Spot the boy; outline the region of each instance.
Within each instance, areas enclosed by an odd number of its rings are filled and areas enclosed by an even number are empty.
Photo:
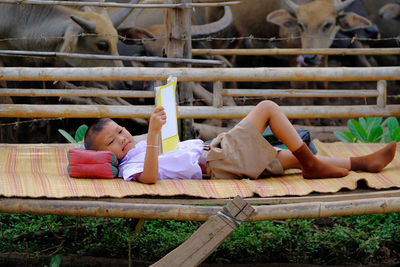
[[[127,180],[134,180],[144,183],[154,183],[159,179],[201,179],[203,173],[214,179],[223,179],[249,177],[256,180],[259,176],[282,175],[285,169],[296,168],[301,169],[303,177],[308,179],[321,178],[336,178],[346,176],[350,170],[356,171],[379,172],[393,160],[396,150],[396,142],[392,142],[380,150],[365,156],[346,158],[314,156],[277,104],[267,100],[259,103],[244,119],[228,132],[218,135],[208,147],[200,140],[188,140],[180,143],[178,149],[159,156],[158,135],[166,121],[166,115],[162,107],[156,107],[150,117],[147,141],[140,142],[135,146],[132,135],[124,128],[109,119],[103,119],[89,128],[85,137],[85,145],[87,149],[112,151],[120,161],[119,176]],[[268,125],[274,134],[278,138],[287,146],[289,150],[282,150],[278,151],[263,138],[262,134]]]

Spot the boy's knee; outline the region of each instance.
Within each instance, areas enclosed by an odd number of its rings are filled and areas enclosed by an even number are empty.
[[[279,104],[278,106],[275,102],[274,102],[270,100],[264,100],[257,104],[258,107],[264,110],[271,111],[280,110]]]

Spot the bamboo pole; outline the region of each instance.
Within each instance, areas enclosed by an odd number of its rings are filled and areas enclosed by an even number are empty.
[[[4,88],[0,88],[0,96],[14,96],[45,97],[60,97],[71,96],[94,97],[113,97],[136,98],[154,98],[155,96],[154,91],[130,90],[113,90],[91,89],[18,89],[14,88],[12,89]]]
[[[219,108],[223,106],[223,101],[222,90],[223,92],[222,85],[223,87],[222,82],[218,81],[216,81],[215,83],[214,81],[213,92],[213,105],[215,108]]]
[[[226,55],[224,56],[232,55],[255,56],[261,56],[296,55],[336,55],[340,56],[355,55],[374,55],[381,56],[392,55],[396,55],[400,54],[400,48],[344,48],[331,48],[325,49],[314,48],[310,49],[292,48],[266,48],[262,49],[193,49],[191,53],[195,56],[214,55]]]
[[[390,80],[398,80],[400,76],[400,67],[355,67],[349,68],[345,67],[309,68],[267,68],[263,67],[257,68],[167,68],[145,67],[107,67],[85,68],[36,68],[14,67],[7,67],[5,68],[0,68],[0,80],[25,81],[112,81],[122,80],[124,81],[161,80],[165,81],[170,76],[178,77],[179,81],[183,82],[192,81],[245,81],[262,82],[285,81],[365,81]]]
[[[0,117],[8,117],[31,118],[41,117],[54,118],[148,118],[153,110],[153,106],[133,106],[111,105],[38,105],[16,104],[0,104]],[[355,105],[353,106],[281,106],[282,110],[288,118],[297,118],[301,119],[308,118],[344,118],[367,117],[389,117],[391,116],[400,117],[400,105],[386,105],[385,108],[380,108],[374,105]],[[178,118],[183,119],[201,119],[206,118],[225,119],[244,118],[255,106],[227,106],[219,108],[204,106],[178,106]]]
[[[322,97],[320,98],[329,97],[356,97],[360,98],[371,97],[371,98],[380,97],[377,90],[353,90],[349,89],[345,90],[312,90],[290,89],[285,90],[277,89],[222,89],[222,96],[241,97],[241,96],[262,97],[269,97],[273,98],[282,97]],[[45,97],[72,96],[95,97],[114,97],[137,98],[155,98],[154,91],[130,90],[113,90],[91,89],[19,89],[15,88],[11,89],[7,88],[2,88],[0,91],[0,96],[16,96]],[[162,86],[161,82],[158,86]],[[213,105],[217,107],[221,105]]]
[[[301,203],[312,202],[323,202],[346,201],[359,199],[363,199],[396,197],[400,197],[400,189],[388,190],[360,189],[350,191],[342,191],[331,194],[314,194],[302,196],[290,196],[268,197],[257,197],[245,198],[246,202],[252,205],[279,204]],[[134,199],[130,198],[110,199],[104,199],[104,201],[116,202],[154,204],[171,204],[194,205],[224,205],[231,199],[203,199],[181,198],[134,198]],[[96,201],[97,199],[94,198],[90,200]]]
[[[383,80],[381,80],[377,82],[377,90],[379,94],[378,93],[377,102],[377,106],[381,108],[383,108],[386,106],[387,98],[387,81]]]
[[[289,89],[285,90],[279,89],[223,89],[222,94],[224,96],[239,97],[243,96],[260,97],[269,97],[273,98],[284,97],[319,97],[323,98],[328,97],[357,97],[361,98],[368,97],[378,97],[378,91],[376,90],[325,90]]]
[[[70,53],[57,52],[37,51],[13,50],[0,50],[0,55],[28,56],[47,57],[72,58],[88,59],[101,60],[116,60],[120,61],[122,60],[126,61],[149,62],[155,62],[174,63],[176,64],[181,63],[201,65],[214,65],[218,66],[224,65],[224,62],[217,60],[207,60],[199,59],[183,58],[181,57],[177,58],[173,58],[142,56],[120,56],[106,55],[92,54]]]
[[[196,206],[176,204],[150,204],[120,203],[101,201],[73,200],[56,200],[8,198],[0,198],[0,212],[4,213],[27,214],[59,215],[66,216],[109,217],[177,220],[205,221],[220,210],[220,206]],[[294,218],[298,219],[303,218],[321,218],[333,216],[344,216],[385,213],[400,212],[400,197],[391,197],[387,198],[373,198],[327,202],[316,202],[285,204],[254,206],[256,212],[246,221],[255,221],[274,220]]]
[[[199,7],[216,6],[235,5],[240,4],[240,1],[223,1],[211,3],[206,2],[185,4],[184,3],[170,4],[161,3],[149,4],[134,4],[126,3],[104,2],[92,2],[70,1],[51,1],[29,0],[0,0],[0,3],[8,4],[29,5],[50,5],[73,6],[95,6],[99,7],[122,8],[186,8]]]

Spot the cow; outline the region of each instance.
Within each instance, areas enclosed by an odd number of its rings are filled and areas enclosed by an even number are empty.
[[[139,39],[143,39],[143,44],[144,48],[148,55],[155,56],[163,56],[163,49],[165,45],[166,30],[166,25],[163,23],[156,23],[148,26],[144,29],[136,25],[130,21],[133,25],[125,27],[120,29],[120,34],[123,38],[126,37],[127,41],[132,40]],[[224,6],[224,15],[219,19],[215,21],[210,22],[206,24],[198,25],[192,25],[191,30],[191,36],[195,38],[201,36],[205,36],[217,33],[225,29],[232,24],[232,14],[230,6]],[[197,18],[198,14],[193,12],[193,17]],[[158,21],[160,17],[155,17],[154,20]],[[146,40],[147,39],[154,39],[152,40]],[[146,17],[148,16],[146,13]]]
[[[42,51],[48,51],[72,53],[82,53],[110,55],[118,56],[117,45],[119,39],[117,28],[129,14],[132,9],[123,9],[111,17],[105,12],[95,12],[89,8],[82,10],[66,7],[56,6],[23,5],[11,4],[0,4],[0,49]],[[71,58],[53,58],[39,61],[35,59],[31,61],[30,65],[63,66],[85,67],[104,66],[122,66],[122,61],[114,61],[94,60]],[[3,61],[6,66],[13,66],[20,64],[16,60],[3,57]]]
[[[391,19],[396,20],[400,20],[400,4],[398,3],[390,3],[385,5],[379,9],[379,15],[384,19],[390,20]]]
[[[131,26],[126,26],[119,29],[119,33],[122,37],[120,42],[118,44],[118,50],[121,55],[134,56],[150,56],[161,57],[165,56],[164,50],[165,46],[166,27],[165,24],[158,24],[150,25],[145,29],[134,25],[134,21],[130,20]],[[199,25],[192,25],[191,29],[192,37],[205,36],[203,35],[213,34],[223,30],[231,24],[232,20],[232,15],[230,7],[226,6],[224,16],[218,20],[210,23]],[[153,83],[139,83],[125,82],[125,89],[142,87],[143,89],[150,90],[154,88]],[[130,67],[133,66],[138,66],[139,62],[134,62],[124,61],[124,66]],[[154,62],[146,65],[154,67],[162,67],[165,65],[160,62]],[[192,45],[197,46],[198,42]],[[141,40],[140,45],[137,40]],[[158,20],[159,16],[154,18]]]
[[[372,22],[368,19],[353,12],[342,12],[355,0],[348,0],[335,4],[331,2],[322,0],[317,0],[303,5],[299,5],[289,0],[285,0],[289,9],[279,9],[268,14],[267,21],[278,25],[282,28],[281,33],[285,31],[299,33],[302,48],[330,48],[336,35],[340,30],[345,32],[374,26]],[[321,56],[315,55],[298,56],[298,61],[301,66],[316,66],[321,64]]]
[[[335,36],[339,29],[348,31],[372,26],[372,23],[366,18],[351,12],[342,12],[355,0],[347,0],[343,2],[323,0],[297,0],[296,3],[292,1],[268,0],[242,0],[240,5],[231,6],[233,15],[232,29],[235,31],[234,36],[245,37],[253,37],[245,45],[245,47],[258,48],[286,47],[287,48],[329,48]],[[319,64],[321,60],[321,56],[307,56],[305,60],[309,66],[314,66]],[[212,7],[207,9],[207,20],[212,20],[219,17],[217,8]]]
[[[389,9],[383,8],[386,4],[386,7],[395,6],[394,1],[392,0],[378,0],[380,1],[372,0],[362,0],[363,5],[367,12],[371,21],[377,25],[380,31],[380,36],[382,40],[376,43],[376,46],[381,47],[398,47],[399,45],[398,40],[398,36],[400,36],[400,26],[398,20],[389,20],[387,15],[386,15],[389,11]],[[378,11],[381,9],[381,12]],[[399,4],[396,5],[399,6]]]

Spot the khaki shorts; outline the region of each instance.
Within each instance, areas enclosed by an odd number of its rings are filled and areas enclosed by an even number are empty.
[[[244,119],[228,132],[220,134],[211,142],[209,151],[207,157],[207,174],[212,179],[221,179],[246,178],[257,179],[260,175],[268,177],[274,175],[282,175],[284,171],[277,157],[278,152],[257,130],[247,119]]]

